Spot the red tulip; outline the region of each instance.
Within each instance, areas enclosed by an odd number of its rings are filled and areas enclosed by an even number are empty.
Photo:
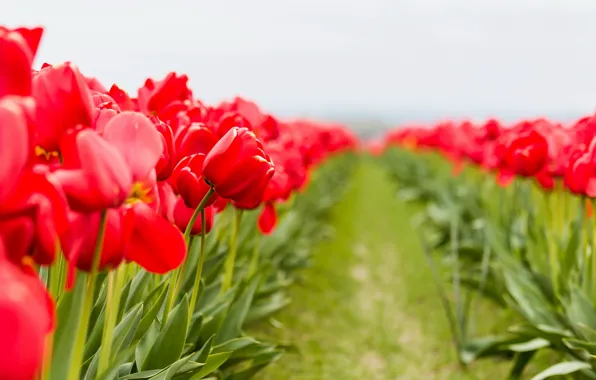
[[[91,214],[71,213],[68,229],[61,239],[63,251],[68,261],[79,269],[86,271],[91,270],[99,230],[100,212],[90,213]],[[121,208],[107,210],[105,234],[99,262],[99,270],[117,267],[122,262],[127,244],[133,231],[135,219],[130,210]]]
[[[131,192],[133,181],[131,170],[119,149],[94,131],[89,129],[70,130],[62,141],[63,166],[53,174],[53,178],[61,185],[68,199],[70,206],[74,211],[83,212],[91,212],[100,211],[107,208],[120,206]],[[116,118],[115,116],[110,123]]]
[[[263,150],[262,144],[257,140],[254,133],[245,128],[234,127],[214,146],[205,159],[203,167],[203,176],[208,183],[212,185],[219,196],[232,200],[238,208],[255,209],[260,203],[265,189],[275,170],[272,162]]]
[[[186,245],[182,233],[173,225],[167,220],[160,215],[145,202],[136,202],[130,206],[135,218],[135,225],[125,251],[125,259],[136,262],[149,272],[161,274],[168,272],[180,266],[183,262],[186,256]]]
[[[531,132],[522,135],[513,140],[506,151],[504,159],[508,168],[512,170],[517,174],[528,177],[536,175],[546,165],[548,158],[548,142],[539,132],[532,130]]]
[[[40,372],[43,362],[45,341],[47,336],[54,328],[54,320],[53,303],[35,272],[29,267],[18,266],[7,260],[4,245],[0,239],[0,281],[2,288],[0,295],[0,334],[2,341],[0,348],[0,378],[7,380],[31,380]]]
[[[67,208],[66,199],[60,188],[49,180],[47,168],[42,166],[37,166],[30,170],[25,171],[21,176],[13,193],[0,207],[0,232],[8,246],[11,258],[17,263],[24,257],[30,255],[35,262],[41,265],[49,265],[55,260],[56,247],[60,234],[64,232],[67,226],[67,220],[66,216]],[[13,223],[20,224],[23,228],[9,229],[16,234],[9,234],[4,227]]]
[[[274,204],[270,202],[266,202],[260,214],[258,221],[258,226],[260,231],[265,235],[271,234],[274,230],[277,224],[277,215]]]
[[[234,112],[228,112],[223,115],[217,124],[216,131],[217,134],[220,138],[224,136],[228,131],[234,127],[245,128],[252,130],[252,126],[246,118],[239,114]]]
[[[184,166],[183,166],[177,170],[176,181],[176,188],[187,207],[195,210],[199,205],[210,189],[210,187],[205,181],[202,176],[202,170],[205,158],[205,154],[196,154],[189,157],[189,159],[184,161]],[[215,202],[217,197],[212,195],[206,204],[207,206],[211,205]]]
[[[568,163],[564,179],[564,184],[571,192],[579,195],[583,195],[591,197],[596,197],[596,139],[593,139],[588,150],[586,151],[579,150],[572,154]]]
[[[155,81],[149,78],[143,87],[139,89],[138,97],[139,101],[139,105],[142,111],[148,113],[158,113],[171,103],[175,101],[181,101],[191,99],[192,94],[187,85],[188,77],[185,75],[178,76],[175,72],[171,72],[162,81]]]
[[[36,121],[37,129],[37,144],[45,150],[50,152],[58,150],[60,140],[66,131],[79,125],[92,126],[94,111],[94,105],[91,93],[86,83],[85,79],[76,66],[70,63],[44,68],[33,78],[33,92],[37,105]]]
[[[181,197],[176,202],[173,215],[176,226],[181,230],[179,231],[185,231],[195,211],[195,209],[187,207]],[[206,224],[205,228],[207,234],[211,231],[213,224],[214,211],[213,207],[205,207],[205,214]],[[202,233],[202,229],[201,218],[197,218],[191,230],[191,235],[199,235]]]
[[[169,178],[176,164],[176,156],[174,148],[174,139],[172,129],[166,124],[162,122],[152,115],[151,120],[160,134],[163,148],[161,156],[155,168],[158,182]]]
[[[129,96],[125,91],[120,88],[114,83],[110,89],[108,94],[112,97],[122,111],[131,111],[135,110],[134,104]]]
[[[206,155],[213,147],[217,143],[218,139],[217,135],[201,123],[190,124],[190,127],[181,130],[176,137],[176,151],[179,158],[181,158],[195,154],[201,153]]]
[[[24,35],[17,30],[13,31],[0,26],[0,61],[3,65],[0,65],[0,97],[8,95],[28,96],[31,95],[32,81],[32,74],[31,67],[35,54]],[[39,29],[39,38],[41,38],[41,29]],[[35,45],[36,51],[39,39]]]
[[[0,204],[13,191],[17,184],[20,174],[24,169],[30,154],[29,150],[30,138],[26,119],[22,108],[10,97],[0,99],[0,150],[2,153],[2,160],[0,160],[0,184]]]

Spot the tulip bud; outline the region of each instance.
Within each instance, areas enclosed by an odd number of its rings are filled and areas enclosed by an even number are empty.
[[[222,137],[207,155],[203,165],[203,176],[208,183],[213,186],[218,195],[233,201],[236,207],[250,209],[256,208],[260,204],[266,187],[275,171],[272,161],[264,152],[263,147],[254,134],[246,128],[240,128],[234,127]]]

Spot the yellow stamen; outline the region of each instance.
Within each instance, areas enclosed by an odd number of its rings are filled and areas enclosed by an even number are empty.
[[[132,189],[130,193],[125,201],[126,204],[133,204],[139,202],[150,203],[152,200],[149,194],[152,189],[145,187],[141,182],[135,182],[132,187]]]

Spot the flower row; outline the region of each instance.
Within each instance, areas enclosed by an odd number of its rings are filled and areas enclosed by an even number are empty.
[[[188,76],[171,73],[161,80],[147,79],[134,97],[116,85],[106,88],[97,79],[83,75],[74,63],[43,64],[39,72],[31,68],[44,30],[40,28],[0,28],[0,183],[0,337],[0,379],[30,379],[40,372],[44,355],[51,351],[46,339],[61,321],[54,318],[54,294],[49,295],[37,272],[64,261],[64,271],[49,271],[58,276],[47,281],[71,289],[79,271],[90,272],[92,282],[97,272],[114,270],[124,263],[135,263],[150,273],[165,274],[177,269],[184,263],[192,236],[204,236],[211,230],[215,215],[228,207],[244,210],[261,209],[257,225],[263,234],[271,234],[277,223],[276,206],[304,188],[313,169],[330,155],[354,148],[356,138],[340,125],[318,123],[307,120],[285,121],[263,112],[255,103],[239,98],[212,107],[195,98],[188,86]]]

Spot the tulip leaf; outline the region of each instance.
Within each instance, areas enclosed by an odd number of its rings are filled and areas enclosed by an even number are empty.
[[[215,346],[212,351],[213,354],[223,352],[234,352],[241,349],[254,345],[258,345],[259,342],[252,338],[245,337],[241,338],[232,339],[222,344]]]
[[[571,323],[571,326],[579,335],[587,340],[592,341],[596,340],[596,311],[593,306],[592,303],[581,290],[577,288],[570,289],[570,297],[565,309],[568,318]]]
[[[147,355],[140,366],[142,370],[163,368],[175,362],[179,359],[183,352],[189,320],[188,309],[188,296],[185,296],[182,300],[172,311],[163,330],[159,333]]]
[[[589,369],[592,367],[589,363],[578,361],[569,361],[565,362],[558,363],[554,365],[534,376],[531,380],[543,380],[555,376],[559,376],[566,375],[582,370]]]
[[[165,369],[156,369],[152,370],[147,370],[128,375],[121,378],[119,379],[122,380],[145,379],[148,379],[153,377],[163,372],[165,372]]]
[[[79,363],[71,363],[76,339],[79,329],[79,323],[86,290],[87,274],[78,271],[75,285],[73,290],[63,294],[58,305],[57,312],[57,318],[60,322],[57,327],[54,338],[53,354],[51,364],[51,379],[67,379],[69,370],[72,365],[79,365]]]
[[[526,352],[533,351],[550,346],[550,342],[548,340],[541,338],[536,338],[525,342],[509,345],[509,349],[515,352]]]
[[[156,319],[159,312],[165,300],[167,293],[167,287],[163,284],[154,290],[155,293],[160,292],[157,301],[153,305],[142,318],[140,323],[135,334],[134,340],[140,339],[148,330]],[[147,308],[148,303],[146,300],[144,303],[144,310],[146,306]],[[153,292],[146,298],[153,298]]]
[[[135,305],[142,302],[143,293],[148,284],[151,278],[152,274],[143,270],[137,273],[133,279],[131,283],[130,290],[127,297],[122,299],[126,299],[123,310],[127,311]]]
[[[105,318],[105,307],[103,307],[100,314],[96,319],[95,325],[88,336],[85,345],[85,349],[83,358],[86,361],[92,357],[98,350],[101,344],[103,330]]]
[[[187,342],[191,342],[193,347],[196,345],[200,338],[201,331],[203,326],[203,315],[199,314],[193,316],[190,325],[186,340]]]
[[[206,361],[211,351],[212,344],[215,336],[214,335],[209,338],[201,348],[200,350],[195,353],[193,361],[194,361],[201,363],[207,362]]]
[[[120,323],[114,328],[112,347],[112,352],[117,353],[121,352],[129,347],[132,342],[141,319],[143,310],[143,304],[139,304],[132,308],[124,317]]]
[[[216,337],[216,343],[219,344],[234,338],[240,335],[242,326],[246,318],[258,286],[259,286],[261,279],[260,273],[250,279],[248,283],[238,288],[235,299],[229,309],[226,317]]]
[[[197,372],[193,374],[190,380],[196,380],[201,379],[213,372],[223,365],[233,353],[229,352],[220,353],[209,355],[204,366]]]
[[[135,360],[137,369],[143,370],[143,366],[146,359],[157,338],[160,331],[159,328],[159,323],[156,319],[142,337],[136,347],[135,352]]]
[[[189,355],[177,361],[171,365],[164,371],[153,377],[151,377],[151,380],[170,380],[188,363],[192,356],[193,355]]]

